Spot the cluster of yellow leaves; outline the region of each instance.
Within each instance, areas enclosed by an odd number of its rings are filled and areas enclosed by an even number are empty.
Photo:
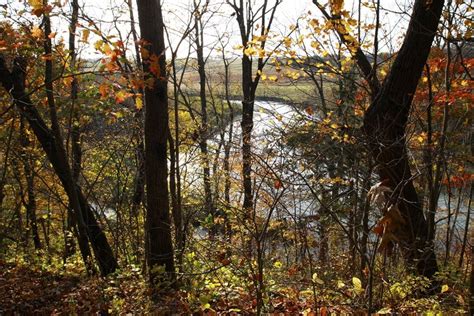
[[[345,143],[355,143],[355,139],[351,136],[343,131],[343,130],[348,128],[347,124],[342,126],[332,119],[333,112],[331,111],[326,114],[328,115],[319,123],[319,129],[322,134],[325,134],[330,136],[332,140],[333,140]]]
[[[296,80],[300,78],[301,74],[297,71],[288,70],[285,72],[285,76],[288,78],[293,79],[291,80]]]
[[[321,178],[317,181],[319,184],[328,185],[338,184],[343,185],[350,185],[350,181],[349,181],[337,176],[338,177],[328,178]]]
[[[38,26],[34,26],[31,31],[31,33],[32,37],[37,38],[35,39],[39,39],[38,40],[43,38],[43,31]]]
[[[267,54],[271,54],[271,52],[266,52],[265,50],[251,44],[249,44],[243,51],[244,54],[249,57],[258,56],[258,58],[264,58]]]

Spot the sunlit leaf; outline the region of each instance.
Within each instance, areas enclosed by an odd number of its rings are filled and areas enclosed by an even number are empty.
[[[357,293],[359,293],[363,291],[362,284],[361,280],[358,278],[357,277],[353,277],[352,280],[353,285],[354,289]]]
[[[446,284],[444,284],[443,286],[442,284],[441,293],[444,293],[448,291],[449,290],[449,286]]]
[[[312,282],[315,283],[322,285],[324,284],[324,281],[319,278],[317,273],[313,273],[312,278]]]

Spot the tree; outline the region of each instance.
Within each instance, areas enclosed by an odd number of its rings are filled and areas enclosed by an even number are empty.
[[[407,224],[397,228],[401,247],[405,257],[411,264],[415,266],[418,273],[431,278],[438,271],[436,257],[433,247],[429,239],[428,225],[423,213],[422,205],[413,183],[413,176],[410,170],[408,154],[406,146],[406,127],[413,97],[429,53],[439,22],[444,2],[443,0],[428,2],[421,0],[416,0],[411,18],[403,44],[398,53],[389,73],[376,97],[366,112],[364,119],[364,130],[369,139],[369,146],[377,166],[377,171],[380,177],[393,191],[393,203],[397,205]]]
[[[164,25],[160,0],[137,0],[140,31],[143,43],[142,52],[143,68],[145,75],[145,82],[152,82],[145,87],[145,170],[147,205],[147,211],[145,227],[145,255],[151,283],[159,281],[158,267],[163,266],[166,272],[165,279],[174,281],[174,262],[169,213],[167,154],[167,143],[169,131],[168,112],[167,79],[165,54]],[[147,52],[148,58],[144,58],[143,50]]]
[[[206,60],[204,54],[204,33],[205,21],[203,21],[203,16],[208,9],[209,4],[209,0],[202,4],[201,1],[194,1],[194,29],[195,33],[194,42],[196,50],[199,78],[199,88],[201,123],[199,129],[199,147],[201,152],[201,156],[203,169],[203,177],[205,200],[205,205],[206,213],[214,218],[215,214],[213,196],[211,187],[209,154],[208,145],[209,130],[208,121],[206,87],[207,83],[205,67],[206,65]]]
[[[267,38],[273,22],[276,10],[282,0],[276,0],[272,6],[268,0],[264,0],[262,4],[255,8],[253,1],[235,0],[226,0],[234,11],[239,29],[243,53],[242,58],[242,91],[243,95],[242,106],[242,120],[241,124],[242,130],[242,178],[244,193],[243,209],[248,213],[252,212],[253,206],[253,199],[252,180],[251,176],[252,170],[252,153],[251,149],[253,124],[254,105],[257,88],[261,78],[263,68],[268,61],[269,57],[265,55],[265,47],[267,42]],[[256,50],[252,47],[256,37],[256,42],[260,42],[257,63],[256,74],[253,73],[253,56]],[[255,29],[260,29],[260,35],[254,34]]]

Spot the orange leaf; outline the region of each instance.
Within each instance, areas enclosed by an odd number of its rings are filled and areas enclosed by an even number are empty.
[[[122,103],[128,98],[132,96],[132,94],[125,91],[123,90],[121,90],[116,93],[115,98],[116,103]]]
[[[158,77],[160,74],[160,70],[159,59],[157,55],[152,55],[150,59],[150,66],[149,68],[151,73]]]
[[[99,91],[102,97],[103,98],[104,98],[108,95],[108,91],[109,89],[108,85],[104,84],[101,84],[99,87]]]
[[[374,233],[375,233],[380,236],[384,235],[383,234],[384,229],[383,225],[380,224],[380,223],[373,229]]]

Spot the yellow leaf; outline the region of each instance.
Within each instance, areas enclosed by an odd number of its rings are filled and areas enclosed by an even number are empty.
[[[329,2],[332,14],[335,15],[336,15],[340,14],[343,7],[344,0],[330,0]]]
[[[278,79],[278,77],[274,75],[271,75],[267,78],[271,81],[276,82]]]
[[[446,284],[444,285],[442,285],[441,292],[442,293],[444,293],[448,291],[449,290],[449,286]]]
[[[360,292],[362,291],[362,284],[360,279],[356,277],[354,277],[353,276],[352,281],[354,288],[354,290],[359,293]]]
[[[136,99],[135,105],[137,110],[141,110],[143,107],[143,101],[141,97],[142,96],[138,96]]]
[[[39,27],[35,26],[34,26],[31,32],[32,36],[38,39],[42,38],[43,33],[41,29]]]
[[[90,30],[88,29],[84,29],[82,32],[82,42],[86,43],[88,42],[88,38],[90,33]]]
[[[99,40],[95,42],[94,47],[95,49],[100,51],[102,46],[104,43],[102,40]]]
[[[123,90],[121,90],[117,92],[115,96],[115,100],[117,104],[119,103],[123,103],[126,99],[130,97],[132,94],[127,92]]]
[[[314,28],[318,26],[319,26],[319,21],[315,19],[311,19],[309,22],[310,25]]]
[[[314,284],[315,283],[322,285],[324,284],[324,281],[319,278],[317,274],[318,273],[314,273],[312,276],[312,280]]]
[[[252,39],[252,41],[257,42],[265,41],[267,39],[267,35],[264,35],[260,36],[254,35]],[[240,49],[243,47],[238,48]]]
[[[357,20],[353,19],[348,19],[347,21],[349,25],[354,26],[358,25],[357,24]]]
[[[391,308],[387,307],[381,309],[376,313],[382,315],[388,314],[392,314],[392,312]]]
[[[256,54],[256,50],[251,46],[249,47],[244,50],[244,54],[248,56],[252,56]]]
[[[34,9],[38,9],[42,8],[43,4],[42,0],[28,0],[29,5]]]
[[[314,41],[313,41],[310,43],[311,47],[312,47],[316,49],[320,48],[318,47],[320,46],[318,42]]]
[[[277,261],[274,263],[274,267],[279,268],[281,268],[283,264],[279,261]]]

